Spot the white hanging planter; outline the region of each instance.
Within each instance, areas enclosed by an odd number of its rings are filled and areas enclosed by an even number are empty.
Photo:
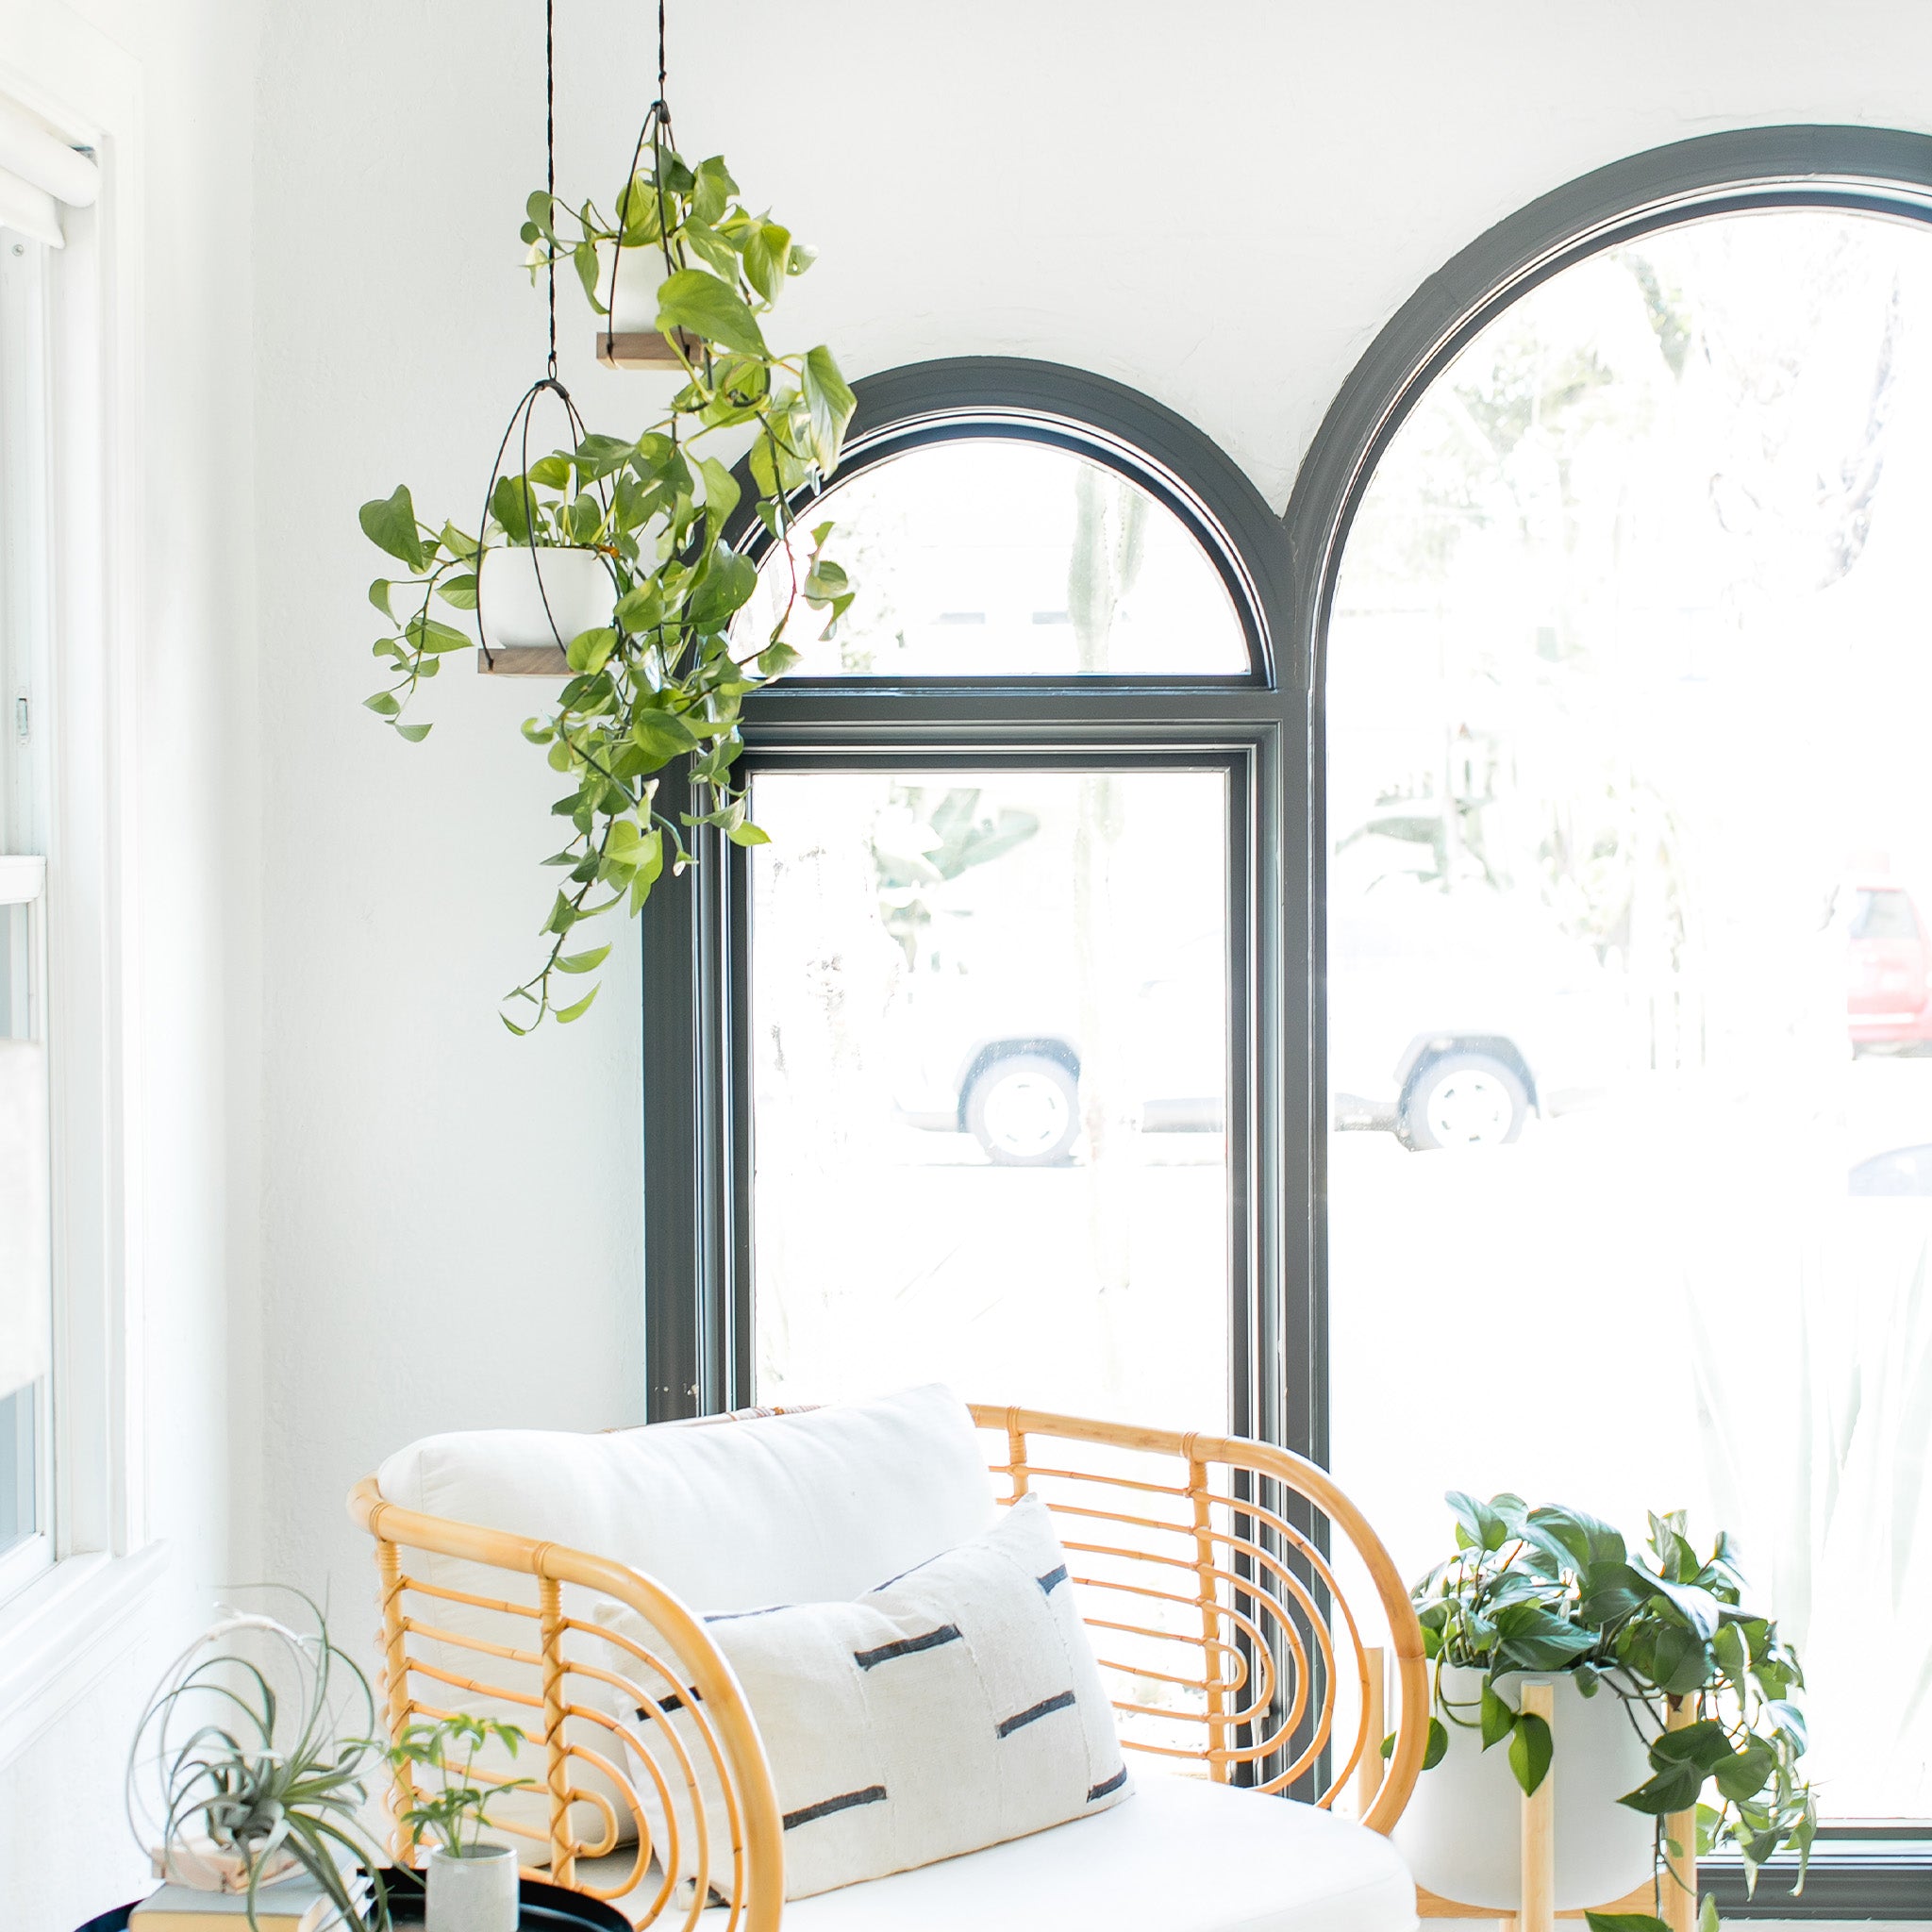
[[[1650,1879],[1654,1859],[1653,1820],[1616,1802],[1650,1777],[1647,1749],[1621,1698],[1606,1685],[1587,1699],[1569,1674],[1530,1674],[1553,1686],[1552,1759],[1555,1825],[1555,1909],[1603,1907]],[[1441,1762],[1418,1777],[1413,1795],[1391,1835],[1422,1888],[1461,1904],[1513,1913],[1521,1905],[1520,1835],[1524,1794],[1508,1764],[1507,1740],[1484,1752],[1479,1730],[1445,1723],[1449,1744]],[[1445,1665],[1441,1674],[1444,1692],[1459,1710],[1474,1720],[1486,1672]],[[1497,1690],[1513,1708],[1522,1708],[1523,1673],[1500,1677]]]
[[[519,1872],[515,1852],[507,1845],[484,1845],[466,1849],[461,1857],[454,1857],[445,1847],[438,1846],[428,1855],[425,1894],[425,1932],[517,1932],[520,1910]]]
[[[508,544],[485,551],[478,571],[477,600],[479,625],[489,650],[562,649],[584,631],[605,627],[612,623],[617,592],[604,555],[590,548]]]
[[[598,340],[598,357],[608,366],[626,368],[657,368],[682,375],[683,366],[658,327],[660,289],[667,278],[686,265],[710,270],[695,255],[683,264],[674,255],[668,266],[663,249],[657,242],[621,248],[608,242],[597,244],[598,270],[597,299],[608,305],[609,313],[602,319]],[[703,345],[686,332],[679,331],[687,359],[695,360]],[[616,264],[614,291],[612,280],[613,255]]]

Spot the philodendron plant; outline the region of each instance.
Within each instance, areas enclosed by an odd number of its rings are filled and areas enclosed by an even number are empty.
[[[659,288],[658,325],[681,364],[681,383],[660,420],[636,437],[588,434],[493,481],[480,531],[423,519],[406,487],[361,507],[362,530],[408,574],[372,584],[370,599],[392,627],[373,647],[391,675],[366,705],[411,742],[430,729],[405,717],[410,700],[449,653],[471,646],[470,634],[435,614],[438,602],[460,612],[476,608],[481,561],[496,546],[591,548],[605,559],[615,584],[611,622],[564,639],[569,675],[550,708],[522,727],[570,788],[551,808],[572,829],[567,844],[546,862],[565,873],[541,929],[547,946],[539,971],[507,996],[506,1026],[524,1035],[549,1014],[568,1023],[586,1011],[596,992],[558,990],[601,965],[610,947],[574,948],[578,926],[624,906],[635,916],[668,864],[675,874],[692,862],[694,828],[710,825],[741,846],[764,842],[735,777],[742,698],[797,660],[784,628],[799,602],[838,621],[853,596],[843,572],[823,553],[830,523],[800,535],[791,505],[834,472],[856,401],[827,347],[785,356],[768,346],[761,319],[810,258],[779,225],[745,209],[722,158],[689,166],[669,147],[654,146],[619,197],[620,225],[595,228],[684,262]],[[730,461],[741,451],[756,494],[755,514],[781,553],[786,594],[771,634],[734,643],[732,622],[756,587],[755,565],[724,536],[742,495]],[[594,238],[558,239],[565,206],[541,192],[531,197],[524,234],[541,264],[594,258]],[[683,809],[658,809],[660,774],[682,760],[691,785]]]
[[[1425,1769],[1440,1762],[1447,1744],[1446,1723],[1480,1731],[1484,1749],[1507,1741],[1508,1762],[1525,1793],[1537,1790],[1550,1768],[1553,1740],[1541,1718],[1511,1707],[1497,1683],[1508,1672],[1569,1673],[1584,1695],[1616,1695],[1648,1748],[1652,1776],[1618,1802],[1657,1820],[1659,1884],[1668,1882],[1663,1854],[1683,1851],[1663,1839],[1663,1819],[1696,1807],[1698,1854],[1728,1841],[1741,1858],[1752,1885],[1763,1861],[1787,1845],[1799,1855],[1799,1890],[1817,1824],[1812,1791],[1798,1771],[1807,1740],[1804,1718],[1788,1694],[1804,1684],[1799,1660],[1772,1620],[1744,1605],[1744,1584],[1725,1535],[1703,1559],[1686,1538],[1684,1513],[1650,1517],[1649,1554],[1633,1556],[1617,1529],[1579,1510],[1555,1506],[1532,1508],[1511,1493],[1480,1500],[1454,1491],[1445,1497],[1456,1518],[1456,1554],[1427,1574],[1412,1591],[1433,1675],[1433,1709]],[[1593,1932],[1668,1932],[1661,1921],[1642,1915],[1588,1913]],[[1478,1699],[1450,1698],[1441,1680],[1444,1664],[1486,1673]],[[1690,1723],[1665,1728],[1670,1700],[1690,1700]],[[1715,1902],[1706,1897],[1702,1923],[1716,1926]]]

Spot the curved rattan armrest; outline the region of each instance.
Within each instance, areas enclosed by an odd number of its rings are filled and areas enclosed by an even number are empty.
[[[542,1671],[541,1737],[551,1805],[553,1875],[570,1885],[575,1851],[566,1820],[574,1793],[564,1727],[575,1708],[568,1706],[561,1639],[570,1623],[561,1609],[560,1586],[576,1586],[626,1607],[640,1615],[667,1647],[685,1682],[695,1689],[707,1726],[715,1734],[719,1772],[734,1803],[736,1908],[729,1932],[778,1932],[784,1899],[782,1819],[761,1738],[737,1678],[698,1616],[664,1586],[638,1569],[557,1542],[535,1540],[407,1509],[383,1498],[373,1475],[358,1483],[347,1500],[350,1516],[376,1541],[383,1587],[385,1697],[391,1734],[398,1733],[411,1712],[408,1674],[423,1667],[408,1656],[406,1641],[411,1627],[398,1602],[408,1582],[402,1573],[398,1552],[408,1548],[539,1579],[539,1652],[527,1659]],[[661,1911],[660,1925],[693,1923],[705,1901],[700,1897]]]
[[[1422,1633],[1407,1589],[1379,1536],[1325,1470],[1292,1452],[1252,1439],[1120,1424],[1018,1407],[970,1404],[976,1424],[1005,1433],[1008,1445],[1008,1472],[1017,1494],[1028,1487],[1027,1440],[1034,1437],[1057,1438],[1178,1458],[1194,1469],[1214,1466],[1251,1473],[1305,1499],[1351,1546],[1375,1589],[1388,1632],[1399,1707],[1391,1752],[1363,1813],[1363,1824],[1387,1834],[1400,1818],[1421,1772],[1428,1733],[1428,1689]],[[1360,1688],[1366,1708],[1380,1709],[1382,1686],[1368,1683],[1368,1652],[1357,1649],[1363,1660]],[[1239,1512],[1238,1499],[1218,1496],[1217,1502]],[[1381,1740],[1364,1738],[1368,1750],[1378,1748]]]

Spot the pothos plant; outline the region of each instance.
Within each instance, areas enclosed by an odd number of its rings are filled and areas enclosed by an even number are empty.
[[[1684,1512],[1651,1516],[1648,1555],[1632,1556],[1617,1529],[1579,1510],[1556,1506],[1531,1508],[1512,1493],[1482,1501],[1454,1491],[1445,1497],[1456,1518],[1456,1554],[1427,1574],[1412,1591],[1432,1674],[1432,1712],[1424,1769],[1441,1762],[1450,1723],[1480,1732],[1484,1750],[1507,1741],[1508,1761],[1524,1792],[1535,1791],[1551,1767],[1552,1739],[1543,1719],[1512,1707],[1498,1685],[1507,1672],[1569,1673],[1584,1695],[1616,1695],[1647,1747],[1652,1776],[1618,1802],[1657,1820],[1658,1883],[1670,1882],[1662,1855],[1684,1851],[1662,1837],[1665,1817],[1695,1807],[1699,1855],[1727,1841],[1740,1857],[1752,1886],[1763,1862],[1786,1845],[1798,1853],[1801,1889],[1817,1822],[1812,1790],[1798,1770],[1807,1740],[1803,1714],[1788,1694],[1804,1684],[1799,1659],[1771,1619],[1745,1606],[1743,1580],[1725,1535],[1701,1558],[1687,1538]],[[1587,1913],[1593,1932],[1668,1932],[1659,1920],[1643,1915]],[[1474,1700],[1452,1698],[1442,1681],[1445,1664],[1485,1672],[1485,1680]],[[1690,1722],[1667,1729],[1665,1712],[1670,1700],[1691,1700]],[[1706,1896],[1702,1924],[1716,1926],[1715,1902]]]
[[[661,419],[636,437],[587,433],[492,482],[480,530],[424,520],[406,486],[360,508],[363,532],[408,575],[375,580],[369,597],[392,628],[374,644],[390,680],[365,703],[403,738],[419,742],[431,728],[405,715],[420,686],[472,639],[436,610],[475,611],[485,556],[496,545],[592,548],[606,560],[616,591],[612,623],[564,640],[569,675],[552,706],[522,727],[570,788],[551,807],[572,835],[546,863],[565,873],[541,928],[546,949],[539,969],[507,996],[506,1026],[524,1035],[549,1015],[569,1023],[587,1011],[598,988],[560,990],[603,964],[610,945],[579,948],[577,927],[621,907],[636,915],[668,865],[675,875],[693,862],[696,827],[710,826],[740,846],[764,842],[735,775],[743,697],[797,661],[786,627],[800,602],[835,625],[854,596],[843,571],[824,554],[829,522],[801,533],[792,506],[834,473],[856,400],[828,347],[781,355],[767,344],[762,319],[812,258],[777,222],[747,211],[722,157],[689,165],[670,147],[652,143],[620,193],[611,221],[588,203],[575,212],[543,190],[529,198],[523,233],[537,268],[578,263],[593,300],[597,243],[652,249],[667,267],[656,323],[675,354],[682,381]],[[743,494],[729,459],[740,450],[757,499],[751,508],[778,551],[783,598],[769,634],[734,641],[733,622],[756,588],[755,565],[724,537]],[[690,789],[677,810],[659,808],[661,774],[682,761]]]

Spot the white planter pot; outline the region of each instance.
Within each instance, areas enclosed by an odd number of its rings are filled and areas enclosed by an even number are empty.
[[[507,546],[486,550],[478,571],[478,613],[483,638],[491,649],[566,646],[582,632],[610,625],[616,602],[615,585],[602,554],[587,548]]]
[[[517,1932],[520,1911],[518,1865],[513,1848],[487,1844],[458,1857],[440,1846],[430,1852],[426,1864],[425,1932]]]
[[[663,250],[658,242],[614,250],[614,243],[599,243],[597,298],[609,306],[609,317],[599,325],[614,334],[655,333],[659,307],[658,291],[669,274],[679,266],[674,254],[672,268],[667,271]],[[613,251],[618,258],[614,300],[611,283],[611,262]]]
[[[1587,1699],[1568,1674],[1550,1674],[1555,1697],[1552,1723],[1557,1910],[1601,1907],[1648,1879],[1653,1870],[1653,1820],[1615,1802],[1651,1775],[1646,1752],[1622,1699],[1606,1686]],[[1446,1899],[1512,1912],[1520,1907],[1520,1827],[1523,1792],[1508,1765],[1507,1740],[1484,1752],[1479,1731],[1445,1723],[1449,1742],[1443,1760],[1419,1776],[1413,1794],[1392,1835],[1419,1885]],[[1444,1691],[1472,1720],[1485,1675],[1481,1671],[1444,1667]],[[1513,1708],[1521,1709],[1522,1673],[1501,1677],[1497,1688]]]

